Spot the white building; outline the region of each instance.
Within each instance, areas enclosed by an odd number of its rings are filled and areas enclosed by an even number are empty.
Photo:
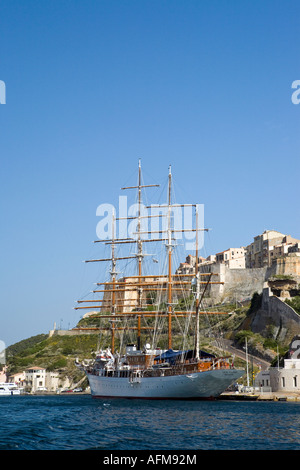
[[[291,392],[300,393],[300,356],[300,337],[295,337],[290,346],[290,359],[284,359],[284,368],[274,367],[267,369],[269,370],[261,371],[256,377],[255,382],[255,386],[260,388],[264,391],[277,392]]]
[[[66,387],[70,387],[70,382],[68,378],[66,378],[62,381],[59,376],[59,372],[49,371],[40,367],[30,367],[24,371],[24,385],[27,391],[33,393],[40,391],[56,392],[59,388]]]
[[[261,391],[284,392],[291,392],[300,393],[300,359],[290,359],[284,361],[284,368],[278,368],[274,367],[264,371],[261,371],[256,377],[255,382],[255,386],[263,390]]]
[[[26,389],[27,389],[34,393],[38,390],[45,389],[46,387],[46,369],[39,367],[31,367],[25,370],[25,385]]]

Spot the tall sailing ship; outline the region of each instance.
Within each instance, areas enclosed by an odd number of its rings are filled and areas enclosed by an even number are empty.
[[[160,186],[155,184],[142,185],[141,163],[139,160],[138,185],[121,189],[137,189],[137,208],[136,215],[132,217],[118,218],[112,215],[111,239],[95,240],[110,247],[110,258],[86,260],[87,263],[96,262],[110,263],[109,279],[99,283],[93,293],[102,298],[79,300],[76,309],[89,309],[95,312],[91,318],[99,320],[99,348],[94,361],[77,362],[77,366],[86,372],[93,398],[186,399],[210,399],[218,396],[244,374],[244,370],[235,368],[232,357],[216,356],[200,349],[200,316],[221,313],[201,310],[204,296],[210,284],[219,282],[213,280],[214,273],[200,273],[198,269],[198,233],[208,229],[198,228],[198,206],[194,204],[172,204],[172,174],[169,166],[167,203],[151,207],[157,207],[161,212],[156,214],[144,215],[141,189]],[[194,273],[173,273],[172,261],[179,232],[195,232],[195,256],[196,260]],[[194,227],[177,229],[174,225],[174,209],[188,206],[194,211]],[[116,223],[122,219],[133,220],[137,231],[125,238],[116,237]],[[153,254],[147,255],[143,245],[150,242],[164,244],[166,249],[155,258]],[[136,273],[128,275],[118,271],[118,262],[135,259]],[[158,230],[145,231],[145,218],[158,217],[165,221]],[[146,256],[150,256],[153,262],[161,266],[159,273],[146,273],[143,269]],[[135,252],[120,256],[116,251],[129,246],[136,246]],[[166,254],[166,264],[159,263],[162,259]],[[108,348],[108,334],[110,338]]]

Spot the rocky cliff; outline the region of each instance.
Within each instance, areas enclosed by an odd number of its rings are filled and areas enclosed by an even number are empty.
[[[293,337],[300,333],[300,315],[291,307],[277,296],[273,295],[270,287],[265,283],[262,295],[261,307],[249,315],[247,319],[247,327],[255,333],[259,333],[263,336],[271,338],[282,344],[289,344]]]

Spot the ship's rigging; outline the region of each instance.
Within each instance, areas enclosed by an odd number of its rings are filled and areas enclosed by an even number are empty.
[[[145,216],[142,211],[142,201],[141,192],[143,188],[157,187],[156,184],[142,185],[141,164],[139,160],[138,182],[137,186],[128,186],[121,189],[136,189],[138,193],[138,204],[136,217],[125,217],[136,222],[136,229],[127,237],[116,236],[115,224],[121,219],[113,211],[111,223],[111,238],[100,241],[110,248],[110,258],[89,259],[86,263],[110,262],[109,281],[98,282],[93,292],[99,299],[79,300],[76,309],[91,309],[99,311],[93,318],[97,317],[105,324],[96,328],[100,332],[109,331],[111,338],[110,348],[99,348],[94,364],[78,365],[84,369],[89,381],[93,397],[160,398],[183,398],[200,399],[219,395],[227,386],[242,375],[243,371],[234,368],[228,357],[216,357],[199,349],[199,330],[200,316],[219,312],[201,310],[202,301],[209,285],[220,282],[212,280],[214,273],[201,273],[198,269],[198,232],[209,230],[198,226],[198,204],[176,204],[171,201],[172,174],[169,166],[167,203],[156,207],[163,212],[149,216],[162,218],[165,222],[159,230],[149,230],[141,223]],[[172,272],[172,260],[178,232],[195,232],[195,274],[178,274]],[[145,253],[144,244],[149,242],[161,242],[165,244],[166,264],[156,273],[148,273],[143,269],[146,256],[158,260],[153,254]],[[173,215],[175,208],[190,206],[195,212],[195,227],[175,228]],[[136,259],[137,274],[124,275],[118,271],[120,262]],[[126,348],[123,352],[123,335],[129,331],[136,333],[134,344],[125,344]],[[127,245],[135,247],[135,251],[119,257],[118,249]],[[178,300],[184,296],[190,308],[184,308]],[[162,336],[167,336],[167,344],[160,343]],[[182,340],[182,349],[178,348],[178,340]],[[189,337],[190,326],[192,331]]]
[[[111,331],[111,351],[113,355],[116,349],[116,333],[130,330],[136,332],[137,350],[141,349],[141,334],[147,332],[153,349],[156,345],[164,328],[164,323],[167,322],[167,346],[169,350],[173,348],[172,323],[175,319],[179,325],[178,319],[186,318],[185,326],[181,327],[182,338],[187,338],[188,327],[194,319],[194,340],[195,358],[199,362],[199,319],[201,314],[221,314],[226,312],[200,310],[204,295],[209,285],[221,283],[212,279],[214,273],[200,273],[196,261],[194,274],[172,274],[172,257],[177,238],[175,232],[195,232],[195,256],[198,261],[198,232],[209,230],[198,226],[198,204],[177,204],[172,202],[172,174],[170,165],[168,177],[168,196],[166,204],[146,206],[146,208],[157,208],[164,213],[143,215],[142,189],[158,187],[158,184],[142,184],[141,161],[139,160],[137,185],[123,187],[122,190],[137,190],[137,215],[130,217],[118,217],[113,213],[111,223],[111,231],[112,237],[108,239],[95,240],[95,243],[103,243],[110,246],[111,258],[88,259],[85,263],[104,262],[110,262],[110,277],[109,281],[97,283],[97,288],[92,292],[102,298],[88,300],[78,300],[78,305],[75,309],[99,310],[99,314],[92,317],[110,321],[110,326],[97,327]],[[146,254],[143,248],[144,243],[164,242],[166,251],[167,267],[165,274],[149,275],[143,273],[143,262],[145,257],[149,256],[153,258],[153,254]],[[195,212],[195,227],[176,229],[172,223],[172,216],[174,208],[192,207]],[[123,219],[136,221],[136,231],[132,233],[133,237],[116,238],[116,223]],[[122,260],[137,260],[137,274],[118,278],[117,263]],[[160,230],[145,230],[145,225],[141,221],[154,217],[165,218],[166,222]],[[173,309],[178,304],[174,300],[174,294],[180,297],[189,299],[193,296],[192,309]],[[116,254],[117,248],[132,243],[136,248],[136,252],[123,257]],[[154,319],[149,326],[141,321],[147,319]],[[134,326],[130,320],[135,320]],[[122,326],[118,325],[122,319]]]

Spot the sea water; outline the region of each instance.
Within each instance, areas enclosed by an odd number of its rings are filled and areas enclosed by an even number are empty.
[[[300,402],[275,402],[207,401],[192,402],[188,401],[165,401],[109,399],[93,399],[88,395],[67,394],[54,396],[22,396],[0,397],[0,421],[1,425],[0,442],[0,450],[109,450],[113,451],[150,450],[295,450],[300,450]]]

